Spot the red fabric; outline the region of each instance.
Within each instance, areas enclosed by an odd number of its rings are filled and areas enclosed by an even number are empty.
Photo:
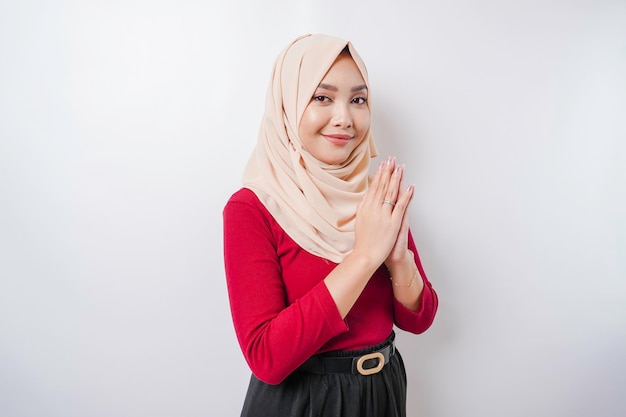
[[[384,265],[376,271],[346,318],[342,320],[335,304],[323,280],[337,265],[301,249],[281,228],[251,190],[243,188],[231,197],[224,210],[224,250],[225,268],[232,316],[237,337],[246,360],[256,377],[270,384],[278,384],[312,355],[333,350],[356,350],[379,343],[389,337],[394,323],[401,329],[414,333],[424,332],[432,323],[437,309],[437,295],[425,276],[413,239],[409,235],[409,247],[415,255],[416,263],[425,283],[419,312],[411,312],[394,299],[388,272]]]

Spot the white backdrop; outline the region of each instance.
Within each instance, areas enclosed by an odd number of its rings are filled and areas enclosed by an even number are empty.
[[[275,55],[293,38],[306,32],[324,32],[352,39],[368,65],[373,89],[374,127],[381,155],[398,155],[417,191],[411,210],[412,226],[426,269],[441,298],[440,312],[434,325],[424,336],[398,335],[409,373],[409,415],[433,417],[626,416],[626,166],[626,1],[598,0],[301,1],[75,1],[1,1],[0,8],[0,414],[4,417],[237,416],[250,375],[235,340],[230,320],[221,255],[221,210],[228,196],[239,187],[243,166],[255,143],[267,83]]]

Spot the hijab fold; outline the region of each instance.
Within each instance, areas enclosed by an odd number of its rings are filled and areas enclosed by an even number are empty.
[[[343,49],[347,46],[369,89],[366,67],[350,42],[326,35],[317,34],[299,37],[280,53],[276,61],[267,94],[265,113],[260,127],[257,145],[244,170],[243,185],[253,191],[283,229],[294,241],[306,251],[339,264],[354,248],[354,228],[357,206],[364,196],[369,184],[368,172],[370,159],[377,155],[374,141],[369,128],[363,140],[344,163],[337,165],[326,164],[313,157],[303,146],[298,134],[300,120],[318,85]]]

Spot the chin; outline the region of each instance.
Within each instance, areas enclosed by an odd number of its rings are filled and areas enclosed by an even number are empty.
[[[344,163],[348,158],[347,156],[334,156],[336,157],[331,157],[322,159],[321,162],[323,162],[329,165],[340,165]]]

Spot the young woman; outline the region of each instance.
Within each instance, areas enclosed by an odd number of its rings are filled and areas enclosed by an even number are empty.
[[[413,187],[402,186],[404,167],[390,157],[380,163],[371,178],[368,166],[376,151],[370,128],[370,92],[365,65],[350,42],[325,35],[307,35],[294,40],[277,58],[267,95],[265,112],[257,145],[244,171],[244,187],[231,197],[224,210],[224,240],[225,268],[234,325],[243,354],[253,373],[241,416],[373,416],[406,416],[406,376],[401,356],[395,348],[393,326],[418,335],[432,324],[437,307],[437,296],[424,273],[409,229],[407,209],[413,195]]]

